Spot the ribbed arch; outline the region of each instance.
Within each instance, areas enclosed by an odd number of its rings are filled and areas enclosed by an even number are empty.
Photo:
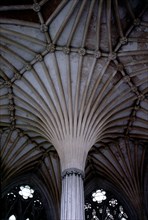
[[[132,174],[138,162],[138,172],[144,172],[144,151],[140,151],[142,145],[134,145],[135,152],[128,148],[128,143],[112,145],[110,140],[118,137],[139,139],[143,142],[147,142],[147,75],[148,69],[147,32],[146,9],[144,2],[100,0],[77,0],[73,1],[63,0],[51,5],[51,1],[41,1],[32,4],[28,11],[27,7],[22,8],[21,2],[16,8],[22,12],[22,20],[1,19],[0,33],[1,41],[1,58],[0,82],[1,136],[6,138],[2,145],[3,169],[3,175],[8,182],[13,178],[28,172],[34,172],[42,178],[46,186],[50,188],[51,198],[59,202],[60,194],[60,173],[65,169],[73,167],[84,170],[87,155],[92,146],[98,149],[100,141],[104,144],[102,149],[109,148],[105,153],[100,150],[90,159],[94,160],[96,172],[103,174],[105,178],[109,177],[111,181],[118,185],[133,202],[136,194],[135,207],[141,207],[138,196],[143,179],[143,174],[136,173],[133,178]],[[114,147],[120,155],[122,163],[118,162],[118,158],[114,155],[115,151]],[[2,11],[7,9],[13,13],[14,7],[7,5]],[[20,143],[22,137],[18,136],[21,130],[26,139]],[[27,22],[23,14],[31,13]],[[121,147],[127,150],[127,156],[122,152]],[[27,143],[27,138],[32,140],[32,144]],[[123,176],[130,181],[121,181]],[[59,155],[54,151],[53,144]],[[135,163],[132,161],[135,154]],[[34,20],[34,15],[39,19]],[[16,138],[13,137],[16,131]]]

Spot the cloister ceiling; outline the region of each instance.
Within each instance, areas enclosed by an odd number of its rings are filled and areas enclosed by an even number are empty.
[[[86,165],[86,181],[89,181],[91,170],[107,178],[114,183],[133,201],[136,194],[137,202],[135,207],[140,206],[139,195],[145,176],[147,129],[148,55],[148,17],[146,1],[124,1],[98,0],[50,1],[44,0],[36,2],[31,0],[21,2],[16,0],[11,6],[10,1],[1,1],[1,15],[0,38],[1,43],[0,72],[0,90],[1,126],[2,186],[8,185],[12,180],[28,173],[36,174],[47,186],[50,195],[54,202],[59,205],[60,193],[61,175],[59,158],[56,151],[64,161],[63,152],[68,151],[71,159],[73,152],[65,144],[69,138],[76,139],[81,137],[85,154],[89,153]],[[83,157],[78,148],[76,148],[76,156]],[[136,189],[131,192],[130,187]],[[120,180],[124,178],[124,183]]]

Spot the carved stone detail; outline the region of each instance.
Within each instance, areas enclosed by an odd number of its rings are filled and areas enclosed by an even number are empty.
[[[34,3],[36,4],[33,4],[33,9],[35,12],[39,12],[41,7],[40,6],[38,3]]]
[[[118,55],[114,52],[112,53],[110,53],[108,57],[109,60],[115,60],[117,56]]]
[[[145,96],[142,94],[141,93],[138,97],[138,98],[140,101],[144,100]]]
[[[81,55],[79,56],[83,56],[87,53],[86,52],[85,48],[79,48],[78,53]]]
[[[13,111],[15,108],[15,106],[13,105],[9,105],[8,107],[10,111]]]
[[[11,116],[10,119],[11,123],[13,120],[14,122],[16,118],[13,116]]]
[[[124,81],[126,82],[130,82],[130,77],[127,75],[123,77]]]
[[[97,59],[101,57],[101,52],[96,50],[94,53],[95,58]]]
[[[47,45],[47,51],[50,52],[54,52],[55,50],[55,45],[51,43]]]
[[[138,105],[137,104],[134,108],[136,111],[139,110],[140,106]]]
[[[21,75],[19,73],[15,73],[15,76],[14,74],[15,79],[21,79]]]
[[[68,176],[71,175],[75,175],[76,176],[77,175],[81,177],[83,180],[84,178],[84,172],[83,171],[76,168],[71,168],[64,170],[62,173],[62,179],[66,177],[68,174]]]
[[[28,71],[32,69],[32,66],[28,63],[27,65],[26,63],[25,70]]]
[[[10,99],[10,101],[13,97],[13,96],[10,92],[8,95],[8,99]]]
[[[69,47],[65,47],[64,46],[63,51],[65,54],[69,54],[70,52],[70,48]]]
[[[136,86],[132,86],[131,89],[133,92],[137,92],[137,87]]]
[[[40,62],[44,59],[43,58],[41,54],[37,54],[39,55],[36,55],[36,60]]]
[[[6,81],[5,84],[9,89],[12,85],[11,81]]]
[[[40,29],[42,32],[47,32],[48,30],[48,26],[44,25],[46,24],[41,24]]]
[[[121,37],[123,38],[120,38],[120,43],[123,45],[127,43],[128,41],[129,40],[125,37]]]

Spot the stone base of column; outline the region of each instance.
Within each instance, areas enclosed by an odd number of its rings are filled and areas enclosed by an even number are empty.
[[[83,171],[73,168],[69,168],[71,169],[64,170],[62,174],[62,188],[61,207],[61,220],[83,220],[85,219],[84,214],[84,187],[83,183],[84,175]]]

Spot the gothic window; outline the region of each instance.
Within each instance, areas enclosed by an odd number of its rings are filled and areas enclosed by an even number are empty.
[[[120,205],[120,203],[115,196],[113,196],[111,192],[103,190],[104,189],[98,189],[94,192],[93,192],[88,196],[87,196],[84,208],[85,210],[85,219],[88,220],[129,220],[129,218],[127,214],[125,209],[121,203]]]
[[[39,192],[35,189],[29,185],[27,184],[28,185],[23,185],[17,186],[13,188],[2,197],[2,220],[43,220],[47,219],[45,209],[43,203],[42,198]]]

